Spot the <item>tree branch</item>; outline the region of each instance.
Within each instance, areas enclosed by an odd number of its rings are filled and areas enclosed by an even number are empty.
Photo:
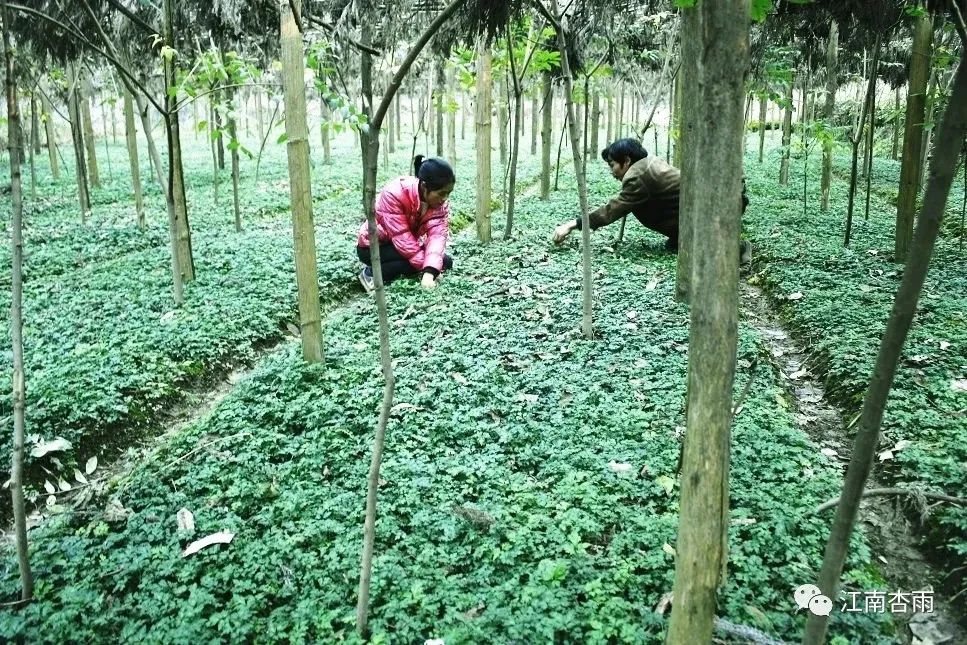
[[[60,28],[75,38],[82,44],[93,51],[102,55],[117,68],[120,74],[125,77],[145,95],[160,112],[165,112],[151,97],[149,93],[127,70],[125,66],[116,58],[87,39],[82,34],[49,15],[26,6],[10,3],[6,3],[10,9],[35,16]],[[95,17],[95,24],[105,42],[109,43],[99,23]],[[93,15],[86,1],[81,0],[88,12]]]
[[[950,4],[952,8],[953,20],[956,29],[959,34],[962,41],[962,45],[967,49],[967,26],[965,26],[965,21],[962,12],[961,12],[958,4],[958,0],[951,0]]]
[[[304,16],[307,22],[320,27],[333,34],[338,36],[337,27],[313,16]],[[361,51],[368,53],[375,56],[381,56],[382,52],[372,47],[363,44],[358,41],[348,37],[344,37],[345,41],[352,45]]]
[[[901,495],[920,496],[930,499],[935,499],[959,505],[967,505],[967,499],[934,492],[912,490],[901,488],[874,488],[872,489],[865,489],[862,493],[863,497],[870,496]],[[840,502],[840,498],[834,498],[820,505],[813,510],[813,514],[817,514],[837,506]]]
[[[444,23],[464,4],[467,0],[453,0],[424,31],[409,52],[394,75],[387,89],[384,93],[380,104],[370,122],[371,129],[378,132],[387,111],[393,98],[413,64],[426,45]]]
[[[146,32],[152,35],[159,34],[159,30],[146,23],[117,0],[108,0],[110,5],[121,13],[137,26]]]

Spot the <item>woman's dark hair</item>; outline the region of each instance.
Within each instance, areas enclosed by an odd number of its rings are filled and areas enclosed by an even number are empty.
[[[430,190],[438,190],[455,183],[455,174],[452,168],[448,162],[441,158],[435,158],[424,159],[423,155],[417,155],[414,159],[414,175],[420,179],[427,187]]]
[[[638,140],[631,138],[623,138],[615,141],[600,152],[603,160],[610,163],[612,160],[622,165],[627,159],[632,164],[643,158],[647,157],[648,153],[641,145]]]

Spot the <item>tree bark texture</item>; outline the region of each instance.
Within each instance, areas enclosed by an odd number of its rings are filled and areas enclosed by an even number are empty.
[[[43,118],[46,134],[46,138],[49,162],[52,179],[57,182],[60,178],[59,165],[57,152],[56,135],[53,123],[53,112],[52,107],[46,97],[46,93],[42,93],[41,98],[41,102],[43,109]]]
[[[84,138],[81,116],[80,102],[78,96],[78,75],[74,64],[70,64],[73,90],[68,92],[68,108],[75,158],[75,173],[82,224],[86,222],[87,215],[91,208],[88,187],[88,180],[86,166]]]
[[[11,186],[11,335],[13,358],[13,444],[10,483],[16,548],[21,584],[21,601],[29,601],[33,595],[33,579],[29,559],[23,485],[25,431],[25,398],[26,394],[23,340],[23,276],[22,272],[23,254],[23,199],[21,169],[23,153],[13,47],[7,26],[11,23],[5,0],[0,0],[0,16],[3,26],[3,41],[5,76],[5,91]]]
[[[446,91],[445,60],[442,56],[437,59],[436,70],[436,95],[435,100],[436,108],[436,157],[444,157],[445,136],[444,127],[444,110]]]
[[[301,12],[302,0],[279,0],[280,16],[280,35],[282,58],[282,75],[286,117],[285,122],[291,205],[293,225],[296,276],[299,305],[299,325],[304,359],[310,363],[323,362],[323,351],[316,251],[313,221],[305,88],[303,71],[305,66],[302,37],[292,9]]]
[[[765,136],[767,124],[767,118],[768,98],[764,92],[760,97],[759,110],[759,136],[758,161],[761,165],[763,161]]]
[[[125,123],[125,136],[135,204],[137,225],[140,230],[144,230],[146,226],[143,201],[143,193],[140,176],[140,168],[137,141],[137,135],[134,117],[133,99],[127,89],[123,89],[123,107]]]
[[[449,66],[446,72],[446,107],[447,129],[447,157],[452,166],[457,163],[456,140],[457,121],[456,88],[456,82],[455,71],[453,67]]]
[[[188,212],[182,163],[179,116],[177,108],[177,97],[174,92],[166,90],[177,86],[175,54],[164,57],[165,108],[167,112],[164,116],[169,153],[168,176],[168,186],[173,208],[176,239],[177,260],[182,282],[187,283],[195,279]],[[173,0],[164,0],[164,32],[165,43],[170,47],[174,48],[173,19]]]
[[[933,32],[932,21],[928,14],[918,18],[915,26],[909,75],[903,147],[901,161],[900,182],[897,206],[895,241],[895,262],[904,262],[910,249],[913,233],[917,198],[920,186],[921,168],[920,170],[927,86],[929,74]]]
[[[744,93],[749,57],[748,0],[702,3],[685,11],[686,31],[696,35],[683,38],[683,59],[690,68],[683,78],[689,87],[683,93],[694,113],[686,118],[695,124],[684,151],[692,160],[686,167],[693,175],[694,197],[686,202],[695,226],[693,266],[690,295],[691,309],[688,380],[687,427],[683,450],[680,511],[672,611],[666,642],[681,645],[711,642],[718,586],[723,583],[727,556],[730,433],[737,338],[739,293],[737,277],[741,207]]]
[[[830,24],[830,30],[827,43],[826,62],[826,92],[824,114],[827,124],[831,124],[834,114],[837,84],[838,32],[838,24],[834,19]],[[828,211],[832,169],[832,156],[833,150],[832,141],[825,141],[823,147],[822,169],[821,180],[821,211]]]
[[[782,149],[779,179],[780,185],[787,185],[789,176],[790,153],[792,126],[793,98],[793,94],[795,86],[795,72],[793,72],[790,78],[786,96],[787,104],[784,111],[782,134]]]
[[[79,76],[78,99],[82,121],[86,160],[90,187],[99,189],[101,185],[96,154],[96,142],[91,115],[90,104],[93,93],[93,89],[87,72],[81,71]]]
[[[549,199],[550,187],[550,162],[552,142],[553,106],[554,102],[552,76],[551,72],[545,71],[543,75],[542,129],[541,134],[541,164],[540,187],[540,199],[545,200]]]
[[[476,227],[478,239],[487,244],[491,239],[491,196],[492,192],[491,177],[491,147],[492,143],[491,128],[492,74],[491,51],[484,38],[480,37],[477,44],[477,60],[476,129],[477,180],[476,193]]]

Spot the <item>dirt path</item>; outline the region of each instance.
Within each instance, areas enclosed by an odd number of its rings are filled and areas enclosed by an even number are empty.
[[[887,595],[897,591],[934,590],[933,599],[934,611],[930,613],[893,613],[902,643],[916,645],[931,645],[967,643],[967,633],[956,621],[958,614],[936,591],[940,589],[944,575],[929,563],[919,549],[913,525],[903,507],[906,501],[888,497],[869,497],[862,502],[859,519],[869,538],[880,569],[888,583]],[[840,410],[827,400],[822,383],[816,374],[811,373],[806,351],[787,333],[769,305],[767,297],[762,291],[743,280],[741,284],[741,316],[743,321],[757,329],[769,350],[772,365],[781,375],[796,411],[796,422],[820,447],[822,453],[839,463],[844,473],[849,460],[852,441],[849,428],[855,420],[846,420]],[[873,473],[866,488],[881,487]],[[832,510],[825,512],[828,520],[832,520]]]

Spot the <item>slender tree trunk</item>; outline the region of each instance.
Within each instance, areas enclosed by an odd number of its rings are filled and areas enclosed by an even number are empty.
[[[925,96],[925,112],[923,134],[923,140],[921,151],[920,169],[921,173],[918,183],[918,187],[924,185],[926,181],[926,173],[931,145],[932,134],[934,128],[933,124],[937,101],[937,97],[938,73],[936,68],[932,68],[930,75],[927,92]]]
[[[444,157],[445,136],[444,131],[444,101],[446,90],[445,60],[442,56],[437,58],[436,73],[436,135],[436,157]]]
[[[113,172],[107,133],[107,118],[105,110],[105,103],[102,95],[101,106],[101,112],[103,128],[104,131],[102,140],[104,148],[104,158],[106,162],[108,173],[108,181],[113,182]],[[112,120],[112,127],[115,127]]]
[[[31,130],[30,145],[34,155],[39,155],[41,147],[40,145],[39,126],[40,119],[38,112],[38,102],[36,92],[31,89],[30,94],[31,126]]]
[[[561,71],[564,81],[564,96],[566,107],[566,118],[569,123],[569,128],[575,174],[577,181],[582,227],[582,267],[583,281],[582,334],[587,339],[593,338],[592,284],[592,273],[590,243],[590,230],[587,189],[584,161],[581,150],[579,126],[576,121],[575,108],[573,100],[573,78],[567,54],[565,35],[568,27],[565,17],[561,15],[559,28],[557,30],[557,43],[560,54]],[[552,0],[552,6],[557,12],[557,1]]]
[[[23,342],[23,310],[22,306],[23,282],[22,272],[23,242],[22,229],[23,203],[21,173],[22,143],[20,139],[20,122],[13,49],[9,32],[10,17],[5,0],[0,0],[0,16],[2,20],[8,136],[11,188],[11,335],[13,358],[13,438],[11,472],[9,486],[11,493],[16,547],[21,584],[21,601],[29,601],[33,595],[33,578],[29,560],[23,485],[25,430],[25,376]]]
[[[208,137],[210,147],[212,162],[213,173],[212,178],[213,200],[215,205],[218,205],[219,199],[219,172],[221,165],[218,158],[218,145],[214,136]],[[217,127],[216,120],[215,105],[213,101],[209,101],[209,131]]]
[[[81,121],[83,128],[83,139],[85,147],[87,169],[89,180],[89,185],[93,188],[100,188],[99,170],[96,155],[96,144],[90,108],[90,102],[92,94],[92,87],[87,73],[80,71],[80,83],[78,89],[78,102],[80,107]]]
[[[759,111],[759,138],[758,161],[761,165],[763,161],[765,134],[767,123],[767,116],[768,98],[764,93],[760,98]]]
[[[57,154],[56,134],[53,123],[53,110],[44,93],[41,94],[41,102],[43,110],[43,120],[45,126],[49,163],[52,179],[57,182],[60,178],[59,166]]]
[[[68,65],[71,72],[71,84],[74,90],[68,92],[68,108],[75,155],[75,173],[82,224],[86,223],[86,218],[91,208],[88,189],[83,128],[81,118],[80,102],[78,96],[79,90],[78,86],[79,82],[76,64],[72,63]]]
[[[456,137],[457,121],[456,85],[455,71],[451,65],[447,70],[446,75],[446,98],[447,130],[447,156],[451,164],[457,164]]]
[[[823,594],[831,598],[837,598],[839,582],[862,496],[878,447],[883,414],[897,369],[902,350],[916,311],[953,180],[962,143],[967,135],[967,66],[962,59],[957,71],[951,96],[941,123],[927,188],[909,255],[883,336],[864,402],[847,472],[832,528],[825,550],[818,585]],[[819,645],[824,641],[828,617],[809,614],[802,643],[806,645]]]
[[[222,99],[222,90],[218,90],[209,95],[209,99],[212,103],[213,123],[217,133],[214,144],[215,143],[217,151],[217,160],[218,170],[221,171],[225,169],[225,153],[224,140],[222,134],[224,124],[221,107]]]
[[[134,116],[133,101],[130,93],[124,88],[123,93],[123,106],[125,125],[125,135],[135,203],[137,225],[140,230],[146,229],[146,223],[143,202],[143,194],[141,182],[136,130]]]
[[[613,133],[614,133],[613,122],[614,103],[611,90],[607,96],[606,119],[606,138],[605,145],[609,145],[614,140]]]
[[[179,113],[176,107],[178,98],[171,92],[165,92],[165,107],[167,113],[164,118],[169,151],[168,178],[169,193],[173,202],[175,221],[178,266],[184,283],[193,281],[195,276],[183,172],[180,133]],[[165,43],[170,47],[174,47],[172,0],[164,0],[164,33]],[[176,87],[177,83],[175,56],[164,58],[164,77],[165,87],[170,88]]]
[[[897,207],[895,242],[895,262],[905,262],[913,236],[916,205],[919,189],[922,138],[924,123],[927,84],[928,80],[933,37],[932,20],[927,14],[918,18],[915,26],[909,75],[904,139],[900,175],[900,182]]]
[[[870,97],[870,112],[868,134],[866,149],[866,157],[864,161],[866,184],[865,198],[864,219],[865,221],[869,219],[873,156],[873,151],[875,139],[876,115],[876,91],[874,90]]]
[[[830,30],[827,44],[826,63],[826,94],[824,116],[828,124],[832,122],[835,106],[835,97],[837,89],[838,26],[834,19],[830,24]],[[822,172],[821,179],[821,211],[828,211],[832,168],[832,141],[826,141],[823,146]]]
[[[530,152],[531,156],[536,156],[537,152],[538,132],[540,127],[539,122],[539,116],[540,110],[538,97],[534,96],[531,101],[531,111]]]
[[[285,103],[288,165],[295,254],[295,265],[299,299],[300,330],[304,361],[316,364],[323,361],[322,335],[315,239],[313,222],[304,72],[305,63],[301,33],[292,11],[301,12],[302,0],[279,0],[283,90]]]
[[[875,91],[876,73],[878,62],[880,46],[880,38],[878,34],[872,56],[871,68],[866,95],[865,95],[859,120],[852,141],[852,149],[851,170],[848,194],[848,202],[844,246],[848,247],[851,239],[851,232],[857,182],[858,168],[859,145],[864,138],[864,129]]]
[[[239,143],[237,135],[237,126],[236,121],[233,117],[229,116],[227,120],[227,128],[230,139],[229,145],[231,160],[231,171],[233,206],[234,220],[236,232],[240,232],[242,228],[239,187],[239,154],[238,149]],[[235,90],[229,90],[233,95]],[[307,127],[307,139],[308,137],[308,125]]]
[[[566,111],[566,101],[565,103],[565,118],[562,126],[558,149],[556,155],[555,168],[554,191],[558,192],[559,181],[561,166],[561,155],[566,135],[568,131],[568,126],[570,122],[569,115]]]
[[[782,186],[788,184],[789,167],[792,126],[793,94],[795,86],[795,73],[793,72],[790,78],[787,93],[787,105],[784,112],[783,128],[782,133],[782,153],[780,169],[779,182]]]
[[[739,292],[736,277],[741,216],[744,84],[749,52],[748,0],[724,3],[704,2],[683,12],[683,66],[687,65],[682,94],[688,97],[687,123],[694,124],[694,131],[689,133],[684,153],[690,160],[683,170],[683,190],[694,191],[693,197],[682,202],[693,211],[684,216],[694,222],[694,257],[690,294],[691,305],[688,380],[687,425],[682,457],[680,516],[676,552],[672,611],[666,642],[675,645],[711,642],[717,591],[724,582],[728,554],[730,433],[737,340]]]
[[[506,78],[502,78],[495,84],[498,96],[497,107],[498,124],[499,130],[498,136],[499,158],[502,169],[507,167],[508,151],[507,141],[508,137],[508,101],[506,100],[507,92],[507,85]]]
[[[894,105],[895,113],[895,118],[893,126],[893,132],[891,154],[891,159],[895,161],[898,159],[899,144],[899,136],[901,129],[901,125],[903,121],[900,114],[900,87],[896,87],[894,94],[895,101]]]
[[[401,140],[402,123],[401,118],[401,96],[397,96],[395,100],[395,109],[396,125],[395,136],[398,144]],[[460,137],[463,138],[463,132]]]
[[[515,90],[515,107],[513,125],[513,137],[511,143],[509,178],[509,185],[507,199],[507,216],[504,234],[504,240],[509,240],[512,234],[515,199],[517,168],[524,111],[524,99],[521,91]]]
[[[666,126],[666,141],[665,156],[667,160],[672,161],[672,156],[671,139],[672,131],[675,126],[675,116],[674,112],[675,104],[678,94],[678,78],[681,72],[679,67],[679,72],[677,73],[674,81],[670,89],[668,100],[668,120]]]
[[[543,97],[541,143],[541,165],[540,188],[540,199],[545,200],[549,199],[550,187],[550,163],[552,140],[553,108],[554,102],[552,79],[552,73],[546,70],[543,74]]]
[[[461,141],[466,140],[466,125],[471,111],[467,105],[467,99],[465,95],[461,95],[461,114],[460,137]]]
[[[369,133],[361,133],[365,145],[363,157],[363,201],[368,226],[374,278],[376,307],[378,312],[381,364],[385,382],[383,399],[375,435],[367,485],[367,492],[356,615],[358,636],[365,639],[368,635],[368,620],[369,598],[375,538],[376,507],[379,484],[379,474],[389,416],[392,406],[395,382],[390,351],[389,326],[376,226],[374,207],[376,192],[376,160],[378,155],[380,128],[391,100],[414,61],[433,35],[450,16],[463,5],[465,0],[452,0],[420,37],[400,66],[379,106],[371,117]],[[364,105],[372,105],[371,61],[369,55],[363,53],[361,81]],[[368,46],[371,40],[370,27],[364,22],[360,41]],[[365,2],[362,10],[369,9]]]
[[[600,118],[600,92],[594,92],[592,108],[592,115],[591,119],[592,123],[590,137],[590,154],[589,159],[595,157],[599,150]]]
[[[620,89],[615,126],[615,139],[622,138],[624,137],[624,123],[625,101],[625,87],[623,81],[619,85]]]
[[[477,172],[476,201],[476,225],[478,240],[488,244],[491,240],[491,148],[492,144],[491,127],[492,73],[490,48],[482,36],[477,43],[477,57],[476,134]]]

